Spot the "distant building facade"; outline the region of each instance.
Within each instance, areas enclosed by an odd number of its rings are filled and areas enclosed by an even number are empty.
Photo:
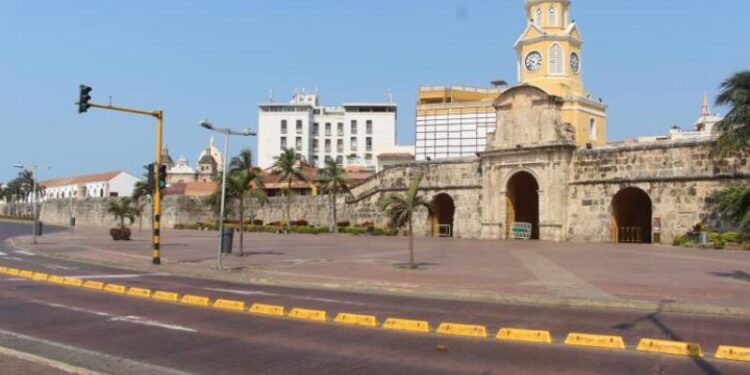
[[[139,181],[138,177],[123,171],[112,171],[103,173],[80,176],[67,177],[43,181],[39,185],[45,188],[41,195],[41,200],[62,199],[81,199],[99,197],[124,196],[131,196],[135,183]]]
[[[326,160],[335,160],[345,167],[354,166],[363,166],[374,170],[376,166],[376,156],[380,151],[396,144],[397,105],[391,102],[375,103],[345,103],[339,107],[320,106],[318,95],[301,92],[297,92],[289,103],[268,102],[259,104],[258,125],[258,163],[261,168],[268,168],[272,166],[276,157],[285,149],[292,149],[301,154],[306,163],[317,168],[323,167]]]
[[[664,141],[694,139],[705,139],[715,136],[715,132],[714,125],[721,121],[722,117],[716,114],[711,113],[707,93],[704,96],[701,108],[701,113],[699,117],[695,122],[692,130],[684,130],[677,126],[673,126],[668,134],[664,135],[639,137],[637,142],[643,143]]]
[[[202,150],[198,157],[196,168],[191,167],[187,158],[181,156],[175,165],[167,147],[163,148],[162,161],[168,167],[167,182],[169,184],[201,182],[215,182],[218,176],[219,171],[222,170],[224,162],[220,151],[215,145],[213,136],[211,137],[206,148]]]

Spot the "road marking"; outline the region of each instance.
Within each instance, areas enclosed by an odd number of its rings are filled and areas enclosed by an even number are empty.
[[[365,303],[356,302],[344,300],[321,298],[303,296],[297,295],[285,295],[285,297],[306,300],[322,302],[336,303],[352,305],[364,306],[367,304]],[[260,291],[237,290],[235,289],[211,288],[201,288],[206,290],[223,292],[249,296],[252,295],[277,296],[279,294]]]
[[[24,250],[14,250],[13,252],[17,254],[29,256],[36,256],[36,254],[30,251]]]
[[[69,373],[83,375],[100,375],[102,373],[67,364],[67,363],[62,362],[46,358],[32,354],[11,349],[6,347],[0,346],[0,354],[10,356],[30,362],[42,365]]]
[[[25,260],[19,257],[13,256],[8,256],[7,259],[18,261],[25,261]]]
[[[45,265],[43,266],[50,269],[61,270],[69,270],[78,269],[75,267],[71,267],[59,265]]]
[[[169,276],[169,273],[147,273],[149,274],[143,273],[145,274],[126,274],[92,275],[87,275],[65,276],[70,278],[87,279],[111,279],[130,278],[134,278],[152,276]]]
[[[0,251],[0,256],[4,257],[4,256],[8,255],[4,252]]]
[[[278,294],[259,291],[252,291],[238,290],[232,289],[212,288],[200,288],[206,290],[217,291],[236,294],[243,295],[259,295],[274,296],[278,295]]]

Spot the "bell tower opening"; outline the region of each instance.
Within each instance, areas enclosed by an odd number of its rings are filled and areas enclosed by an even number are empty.
[[[539,198],[538,194],[539,186],[535,178],[529,172],[518,172],[509,179],[506,190],[507,209],[506,232],[506,238],[512,238],[512,231],[515,223],[525,223],[531,225],[531,230],[530,239],[540,239],[539,230]]]

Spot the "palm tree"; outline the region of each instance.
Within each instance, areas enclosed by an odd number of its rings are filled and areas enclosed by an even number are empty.
[[[750,187],[738,185],[717,192],[716,199],[718,208],[722,215],[731,223],[740,226],[742,233],[750,233]]]
[[[261,177],[261,169],[256,167],[245,170],[228,176],[227,181],[227,189],[232,191],[231,196],[238,200],[239,209],[240,235],[240,257],[244,256],[244,221],[245,199],[250,197],[250,203],[257,201],[262,205],[269,201],[263,189],[263,183]],[[249,216],[252,218],[252,214]]]
[[[114,216],[116,220],[119,220],[120,224],[120,229],[122,230],[126,229],[125,222],[126,217],[132,225],[135,219],[136,210],[132,203],[132,199],[128,197],[123,197],[117,200],[110,201],[106,212]]]
[[[733,151],[737,151],[750,146],[750,69],[736,73],[721,84],[721,92],[715,101],[717,105],[727,105],[732,107],[724,119],[717,123],[716,127],[720,134],[716,143],[719,158],[723,158]]]
[[[145,204],[153,199],[154,187],[153,185],[148,183],[149,166],[143,166],[146,171],[143,175],[143,180],[137,181],[134,186],[134,189],[131,196],[134,203],[137,209],[137,213],[139,220],[139,233],[142,229],[142,215],[145,208]],[[153,229],[153,213],[151,217],[152,227]]]
[[[300,154],[297,154],[294,149],[285,149],[280,155],[275,158],[272,174],[279,177],[280,180],[287,182],[287,188],[285,192],[286,200],[286,206],[285,215],[287,232],[290,232],[290,201],[292,182],[295,178],[305,181],[307,181],[306,177],[298,166],[300,159]]]
[[[229,173],[232,174],[245,170],[253,169],[253,157],[252,150],[248,148],[242,150],[238,156],[232,158],[229,167]]]
[[[321,190],[329,194],[330,200],[331,215],[330,230],[331,233],[337,233],[336,194],[341,192],[345,193],[349,192],[349,187],[347,183],[348,177],[344,169],[340,167],[338,163],[332,159],[328,159],[325,163],[325,167],[321,169],[318,178],[321,185]]]
[[[402,194],[392,194],[386,197],[381,207],[386,212],[390,218],[392,227],[401,228],[408,224],[409,244],[409,261],[411,269],[415,269],[416,265],[414,261],[414,249],[413,220],[414,212],[420,207],[426,207],[431,213],[432,209],[431,204],[427,202],[424,198],[418,195],[419,189],[423,176],[421,174],[416,176],[411,180],[407,191]]]

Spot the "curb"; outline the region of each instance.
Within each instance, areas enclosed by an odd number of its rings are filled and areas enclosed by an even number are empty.
[[[233,278],[232,274],[178,269],[169,269],[169,272],[178,277],[189,277],[242,284],[305,289],[377,294],[417,298],[519,305],[533,305],[574,308],[584,308],[641,311],[655,313],[659,312],[725,316],[730,317],[750,317],[750,308],[696,304],[668,303],[660,303],[634,300],[616,301],[535,296],[508,295],[494,292],[468,291],[446,291],[388,286],[375,286],[344,284],[328,282],[303,282],[265,277],[251,277],[243,279]],[[152,272],[156,269],[164,270],[165,266],[175,265],[179,267],[179,263],[164,263],[160,268],[149,265],[141,267],[106,261],[85,260],[60,254],[52,254],[43,250],[33,249],[37,254],[50,258],[136,271]],[[18,245],[13,237],[3,241],[15,249],[32,251],[32,249]]]

